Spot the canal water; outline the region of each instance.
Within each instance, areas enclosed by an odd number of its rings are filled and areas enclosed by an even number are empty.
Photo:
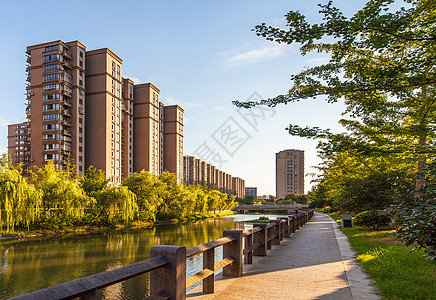
[[[151,248],[156,245],[182,245],[188,248],[222,237],[223,230],[230,229],[247,229],[253,226],[243,221],[257,219],[260,215],[235,215],[212,219],[190,224],[162,225],[140,230],[110,231],[96,234],[76,235],[67,235],[55,238],[33,239],[18,241],[6,241],[0,242],[0,299],[5,299],[41,289],[76,279],[148,259],[150,255]],[[148,273],[106,288],[98,292],[100,299],[142,299],[148,296],[149,292]],[[202,256],[197,256],[187,260],[187,272],[189,276],[199,271],[202,267]],[[216,249],[216,261],[222,260],[222,247]],[[267,215],[271,219],[276,219],[276,215]]]

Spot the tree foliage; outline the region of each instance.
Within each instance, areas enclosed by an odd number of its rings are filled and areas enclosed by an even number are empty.
[[[335,133],[328,129],[290,124],[286,129],[290,134],[318,140],[319,153],[324,162],[318,184],[311,196],[317,200],[329,200],[347,210],[377,209],[392,203],[395,195],[401,198],[395,207],[399,217],[396,221],[405,240],[430,249],[428,238],[435,235],[434,227],[426,225],[418,219],[429,214],[434,208],[431,203],[435,198],[424,197],[432,185],[425,173],[427,164],[435,161],[436,107],[436,2],[432,0],[369,0],[364,7],[350,17],[345,16],[330,0],[326,5],[319,4],[322,20],[317,23],[309,23],[305,16],[295,10],[286,14],[286,28],[276,28],[263,23],[255,27],[256,34],[276,43],[299,44],[302,56],[312,52],[328,55],[328,62],[314,67],[310,67],[291,77],[293,85],[286,94],[255,102],[233,101],[237,106],[248,108],[258,105],[274,106],[322,96],[330,103],[344,101],[346,108],[339,123],[346,129],[341,133]],[[410,178],[415,178],[415,189],[410,188]],[[426,221],[435,221],[430,217],[424,217]]]
[[[39,216],[41,203],[41,192],[37,190],[33,184],[29,183],[27,179],[21,175],[22,171],[20,166],[16,167],[12,165],[10,160],[6,155],[2,155],[0,159],[0,231],[5,223],[7,231],[13,230],[16,225],[28,228],[31,223]]]
[[[332,1],[325,5],[319,5],[323,21],[312,25],[298,12],[291,11],[286,15],[287,29],[271,27],[263,23],[255,28],[257,34],[275,42],[288,44],[299,43],[302,55],[312,52],[327,53],[330,58],[327,64],[309,68],[291,77],[293,85],[287,94],[256,102],[234,102],[237,106],[248,107],[259,105],[274,106],[281,103],[288,103],[325,95],[328,102],[336,102],[343,98],[347,107],[345,113],[351,119],[344,119],[339,121],[348,131],[343,133],[335,133],[315,127],[311,128],[292,124],[286,129],[293,135],[321,139],[319,147],[323,156],[346,151],[350,154],[372,156],[401,155],[405,158],[418,163],[421,170],[425,165],[425,159],[435,154],[434,145],[436,108],[435,98],[436,70],[435,66],[436,50],[436,30],[434,25],[436,18],[436,3],[430,0],[409,0],[405,1],[383,0],[372,0],[349,19],[340,10],[334,7]],[[400,7],[403,2],[407,8]]]
[[[196,214],[202,214],[218,210],[231,209],[235,204],[235,198],[200,185],[187,185],[178,182],[175,174],[165,172],[158,177],[146,171],[139,172],[124,180],[121,185],[110,185],[103,171],[90,167],[84,174],[76,177],[74,165],[69,165],[63,170],[57,169],[52,161],[40,168],[36,167],[29,178],[23,176],[20,166],[13,166],[9,159],[4,155],[0,158],[0,229],[6,228],[7,231],[13,231],[15,227],[30,228],[57,229],[67,226],[113,224],[128,223],[135,220],[144,221],[156,221],[156,219],[187,219]]]

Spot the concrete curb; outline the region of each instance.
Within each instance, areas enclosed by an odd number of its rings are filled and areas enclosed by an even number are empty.
[[[331,220],[338,244],[340,252],[344,266],[346,277],[350,287],[353,299],[380,299],[376,286],[375,282],[371,279],[364,273],[362,268],[356,259],[356,254],[352,248],[346,235],[342,233],[336,221],[327,215]]]

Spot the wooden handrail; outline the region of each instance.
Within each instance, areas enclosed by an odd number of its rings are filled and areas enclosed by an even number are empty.
[[[283,218],[274,219],[268,224],[254,224],[253,228],[245,231],[239,230],[225,230],[222,238],[187,249],[181,246],[154,246],[151,251],[151,258],[147,260],[112,270],[96,274],[13,298],[21,300],[58,299],[73,299],[79,297],[83,299],[97,299],[96,291],[105,287],[118,283],[145,273],[150,272],[150,289],[152,294],[149,299],[185,299],[187,288],[203,280],[203,291],[207,293],[213,293],[215,272],[223,268],[223,276],[241,276],[244,262],[249,264],[253,262],[252,257],[258,255],[265,256],[272,245],[279,244],[282,239],[288,237],[312,218],[314,213],[312,209]],[[203,253],[203,269],[186,279],[186,259]],[[214,263],[215,248],[223,246],[223,258],[220,262]],[[243,245],[243,239],[245,239],[245,249]]]
[[[168,259],[162,256],[160,256],[108,271],[96,274],[68,282],[20,296],[13,298],[19,300],[71,299],[83,296],[103,288],[126,280],[162,267],[169,263]]]
[[[206,251],[217,247],[222,246],[235,240],[235,238],[231,237],[225,237],[206,243],[196,246],[189,248],[186,251],[186,257],[188,258],[202,253]]]

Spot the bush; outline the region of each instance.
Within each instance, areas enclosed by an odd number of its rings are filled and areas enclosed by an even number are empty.
[[[391,221],[390,217],[385,213],[383,211],[373,210],[371,211],[365,211],[360,213],[355,216],[353,220],[355,225],[365,227],[372,227],[374,230],[378,230],[380,227],[387,226]]]
[[[322,208],[321,211],[323,213],[328,213],[326,214],[334,212],[332,208],[333,207],[327,206],[326,206]]]

